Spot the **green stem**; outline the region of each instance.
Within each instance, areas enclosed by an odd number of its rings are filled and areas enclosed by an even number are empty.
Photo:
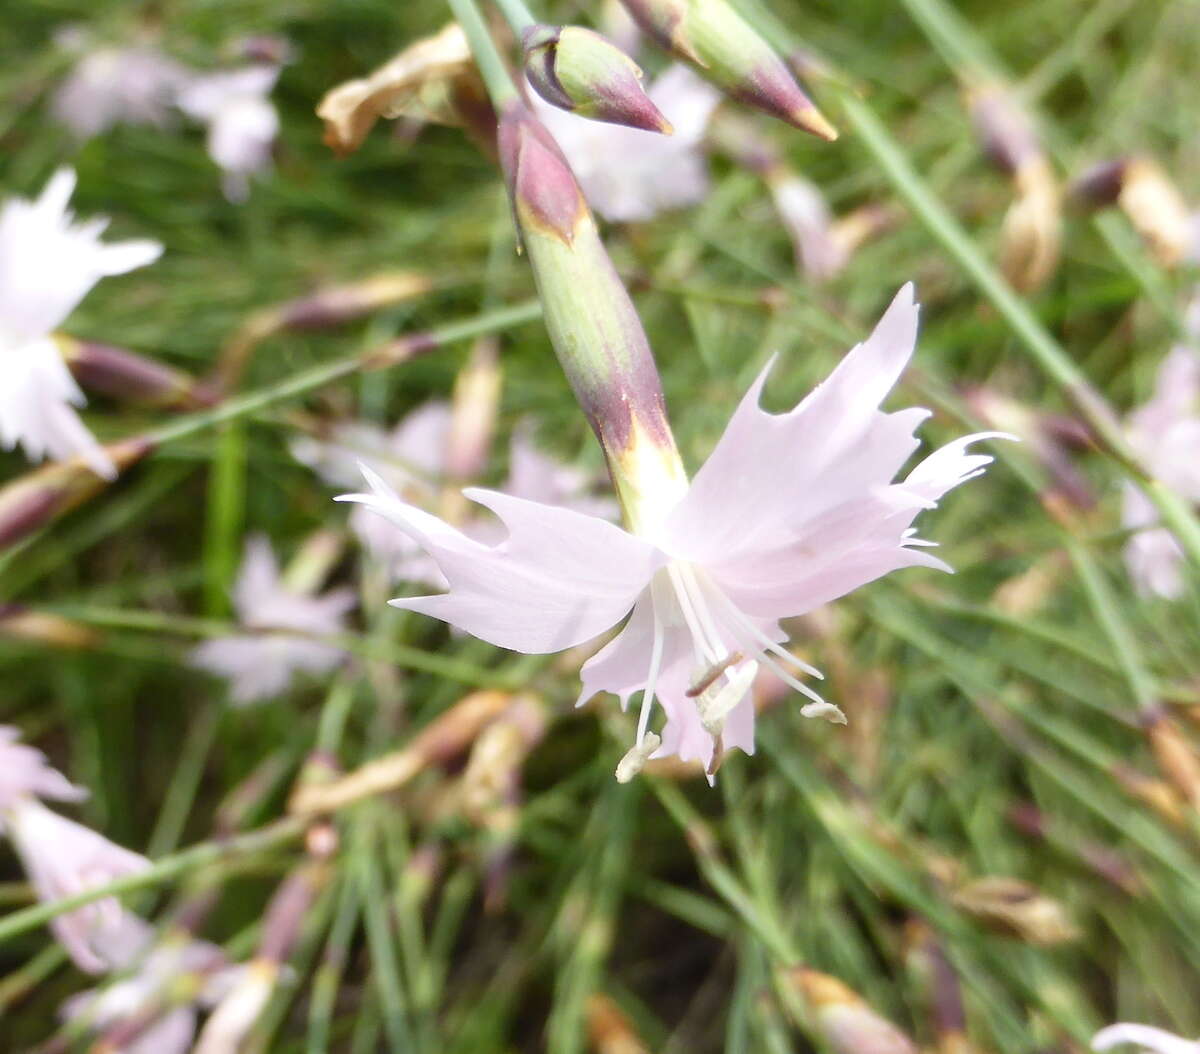
[[[523,0],[494,0],[497,6],[519,40],[526,29],[539,23]]]
[[[519,97],[503,59],[490,34],[475,0],[448,0],[449,5],[467,40],[494,107],[499,111]]]
[[[297,817],[287,817],[254,831],[219,841],[204,842],[156,861],[147,869],[86,890],[75,895],[8,914],[0,918],[0,943],[29,930],[44,924],[65,913],[110,896],[117,896],[163,884],[173,879],[234,857],[273,849],[299,838],[307,826],[307,820]]]
[[[292,630],[283,635],[308,639],[364,657],[378,659],[473,686],[501,690],[515,690],[523,686],[527,679],[524,674],[507,674],[486,669],[453,657],[430,653],[411,646],[363,639],[353,634],[329,635],[307,634]],[[151,611],[131,611],[82,605],[54,607],[55,612],[89,625],[206,638],[259,633],[270,635],[270,630],[255,630],[227,621],[194,618]]]
[[[223,422],[244,417],[273,405],[304,394],[351,375],[377,361],[370,351],[315,366],[273,386],[225,401],[211,409],[180,418],[147,433],[146,438],[156,446],[184,438],[211,428]],[[442,326],[424,335],[426,346],[438,347],[515,326],[541,317],[541,304],[535,301],[526,301]]]
[[[1101,443],[1142,486],[1195,565],[1200,566],[1200,524],[1190,506],[1167,487],[1150,476],[1128,444],[1118,419],[1070,358],[1023,301],[1002,278],[939,199],[932,193],[874,111],[851,91],[842,92],[844,113],[893,185],[928,230],[951,255],[1008,324],[1028,354],[1071,401]]]

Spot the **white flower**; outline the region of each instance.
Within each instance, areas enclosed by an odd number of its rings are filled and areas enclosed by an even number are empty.
[[[12,197],[0,208],[0,445],[10,449],[20,444],[31,459],[82,457],[97,474],[114,479],[116,469],[73,409],[87,402],[66,366],[51,335],[102,277],[121,274],[155,261],[163,249],[159,243],[144,239],[106,244],[99,239],[108,222],[104,218],[77,223],[67,206],[76,182],[71,169],[59,169],[36,202]]]
[[[344,650],[315,639],[345,632],[344,616],[356,603],[352,590],[339,588],[317,597],[295,592],[284,585],[268,539],[258,534],[249,540],[234,589],[234,605],[240,624],[249,629],[263,632],[212,639],[193,650],[189,659],[193,665],[230,680],[231,700],[240,704],[269,698],[283,692],[297,672],[322,673],[334,668],[344,659]]]
[[[1128,427],[1130,441],[1154,476],[1189,501],[1200,502],[1200,358],[1194,349],[1180,344],[1172,349],[1160,367],[1153,396],[1145,405],[1129,416]],[[1127,567],[1137,589],[1144,594],[1154,594],[1171,600],[1180,596],[1184,588],[1182,569],[1184,554],[1173,534],[1166,528],[1158,525],[1158,511],[1143,491],[1128,481],[1123,490],[1122,524],[1134,531],[1124,550]]]
[[[711,114],[721,100],[721,93],[682,65],[674,65],[656,79],[646,93],[675,129],[671,136],[591,120],[560,110],[535,96],[531,100],[538,117],[559,144],[593,209],[611,221],[646,221],[661,212],[694,204],[705,198],[709,187],[708,167],[700,145]]]
[[[20,733],[13,727],[0,725],[0,833],[4,832],[4,816],[20,799],[33,797],[48,798],[66,801],[78,801],[87,797],[88,791],[71,783],[63,774],[50,767],[41,751],[33,747],[17,742]]]
[[[145,857],[123,848],[87,828],[50,811],[34,798],[20,797],[6,812],[7,831],[39,900],[50,903],[139,872],[151,866]],[[140,948],[140,937],[133,918],[114,898],[108,897],[59,915],[50,922],[50,928],[79,968],[91,974],[130,965]]]
[[[230,201],[240,203],[248,197],[250,176],[269,166],[272,148],[280,126],[278,113],[268,97],[280,73],[279,66],[257,64],[237,70],[197,76],[183,87],[177,103],[188,115],[208,125],[208,150],[211,158],[223,171],[223,190]]]
[[[1200,1054],[1200,1042],[1189,1041],[1158,1028],[1138,1024],[1118,1023],[1104,1029],[1093,1038],[1092,1045],[1096,1051],[1106,1051],[1122,1044],[1135,1044],[1142,1048],[1145,1054]]]
[[[102,1032],[167,1003],[162,1013],[131,1041],[113,1054],[187,1054],[194,1040],[197,1022],[196,1005],[210,1007],[216,1004],[237,981],[243,968],[229,965],[221,949],[210,943],[171,933],[156,945],[154,928],[138,919],[131,930],[140,932],[142,940],[139,954],[146,953],[133,974],[102,989],[90,989],[79,992],[64,1003],[60,1016],[69,1021],[81,1020],[94,1032]],[[170,987],[179,979],[188,974],[198,975],[203,979],[194,1001],[183,1005],[170,1004]]]
[[[175,95],[188,76],[186,69],[156,49],[149,47],[101,48],[85,53],[55,94],[51,104],[53,114],[80,140],[85,140],[104,132],[117,123],[144,124],[162,127],[166,124]]]

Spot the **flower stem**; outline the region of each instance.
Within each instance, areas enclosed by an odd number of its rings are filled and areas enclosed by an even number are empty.
[[[494,0],[513,31],[519,38],[526,29],[539,23],[528,7],[522,0]]]
[[[501,55],[495,44],[474,0],[448,0],[449,5],[467,40],[494,107],[499,111],[508,103],[518,99],[518,93]]]
[[[13,912],[0,919],[0,943],[29,930],[49,922],[60,915],[109,896],[116,896],[160,885],[182,875],[189,874],[231,857],[273,849],[298,839],[307,827],[307,821],[296,817],[288,817],[247,833],[218,841],[204,842],[156,861],[147,869],[86,890],[75,895]]]
[[[1101,444],[1143,487],[1196,566],[1200,566],[1200,523],[1187,503],[1147,472],[1128,443],[1116,415],[1021,298],[1006,283],[951,214],[927,186],[874,111],[852,91],[842,91],[844,113],[887,176],[931,234],[941,243],[1005,320],[1027,352],[1075,406]]]
[[[190,436],[223,422],[246,416],[288,399],[302,395],[367,368],[390,363],[387,355],[372,351],[320,364],[267,388],[228,400],[211,409],[180,418],[148,433],[147,438],[155,446]],[[538,318],[541,314],[541,305],[535,301],[526,302],[486,312],[475,317],[447,324],[411,340],[413,351],[430,349],[508,328]],[[391,361],[400,362],[405,359],[398,355]]]

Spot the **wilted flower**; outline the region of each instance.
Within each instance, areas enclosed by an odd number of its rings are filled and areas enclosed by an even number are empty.
[[[1100,163],[1087,170],[1072,186],[1072,194],[1075,200],[1087,207],[1100,208],[1115,204],[1121,208],[1163,267],[1173,267],[1182,262],[1195,259],[1198,250],[1196,217],[1190,213],[1178,188],[1159,164],[1150,158],[1134,156]]]
[[[382,514],[432,554],[450,585],[445,595],[397,599],[392,604],[438,617],[495,645],[527,653],[555,652],[588,641],[630,616],[621,633],[583,666],[582,703],[601,690],[616,693],[624,705],[635,692],[643,692],[637,744],[644,745],[655,698],[667,713],[657,756],[676,754],[712,767],[724,747],[753,752],[754,709],[748,690],[760,663],[811,700],[804,713],[840,719],[842,715],[784,667],[817,673],[779,646],[786,636],[778,620],[811,610],[898,568],[917,565],[947,569],[914,535],[913,519],[952,488],[981,473],[992,458],[967,451],[970,444],[995,433],[968,436],[941,448],[914,468],[902,483],[891,480],[918,444],[911,433],[928,413],[917,408],[884,415],[878,407],[912,355],[918,317],[911,286],[903,288],[869,339],[851,351],[829,379],[788,414],[763,412],[758,401],[770,367],[758,376],[696,480],[641,507],[635,534],[590,515],[475,488],[465,495],[498,515],[508,532],[503,543],[485,545],[404,501],[379,476],[368,472],[371,493],[346,496]]]
[[[1161,365],[1152,399],[1129,417],[1129,438],[1154,476],[1189,500],[1200,502],[1200,370],[1200,358],[1194,350],[1182,345],[1173,348]],[[1125,546],[1125,561],[1137,589],[1144,594],[1155,594],[1170,599],[1180,596],[1184,587],[1182,572],[1183,552],[1173,534],[1159,523],[1157,510],[1143,490],[1128,482],[1124,485],[1122,521],[1125,528],[1136,531]]]
[[[146,858],[121,847],[89,829],[50,811],[33,797],[20,797],[4,812],[4,824],[36,894],[43,903],[56,901],[141,871],[151,866]],[[79,968],[91,974],[130,965],[141,946],[132,917],[115,898],[107,897],[55,917],[48,925]]]
[[[153,262],[163,249],[156,241],[135,240],[106,244],[99,239],[108,222],[99,218],[77,224],[67,206],[75,184],[75,173],[69,169],[59,169],[36,201],[12,197],[0,210],[0,445],[10,449],[19,443],[33,461],[49,456],[61,461],[78,454],[99,475],[111,480],[116,474],[115,466],[80,420],[74,408],[87,402],[71,375],[51,334],[101,278],[126,272]]]
[[[176,93],[189,75],[186,69],[154,47],[135,46],[126,48],[104,47],[86,51],[54,95],[51,105],[54,115],[81,141],[102,133],[118,123],[145,124],[161,127],[167,123]]]
[[[249,177],[269,166],[274,142],[279,130],[279,115],[268,98],[281,71],[276,65],[256,64],[240,69],[195,77],[180,91],[178,103],[185,113],[208,126],[207,146],[211,158],[223,171],[222,189],[229,200],[236,203],[245,202],[249,192]]]
[[[451,22],[436,35],[416,41],[366,77],[345,82],[327,92],[317,107],[317,115],[324,121],[324,142],[341,156],[357,150],[379,117],[456,125],[465,123],[482,131],[482,114],[489,111],[466,38],[457,23]],[[494,114],[491,121],[494,133]]]
[[[1117,1023],[1104,1029],[1096,1035],[1092,1041],[1093,1050],[1106,1051],[1123,1044],[1135,1044],[1143,1049],[1144,1054],[1200,1054],[1200,1041],[1190,1041],[1155,1027],[1137,1024]]]
[[[801,966],[784,972],[781,979],[800,992],[812,1011],[813,1024],[834,1054],[916,1054],[918,1048],[907,1035],[871,1007],[861,996],[835,977]]]
[[[708,168],[700,145],[710,117],[720,101],[720,93],[683,66],[674,65],[658,77],[649,87],[646,94],[675,128],[671,136],[620,126],[603,124],[567,113],[536,98],[532,100],[535,111],[564,152],[592,208],[611,221],[645,221],[664,211],[694,204],[705,198],[709,187]]]
[[[283,692],[297,672],[323,673],[337,666],[344,657],[344,650],[317,639],[345,632],[344,615],[354,606],[355,598],[351,589],[337,589],[316,597],[292,589],[283,581],[271,546],[265,537],[257,535],[249,539],[232,595],[239,623],[252,633],[209,640],[191,651],[191,664],[229,680],[232,701],[241,704],[266,699]]]
[[[173,931],[155,945],[156,931],[149,925],[130,915],[130,933],[141,933],[140,962],[132,975],[100,989],[88,989],[75,994],[64,1003],[60,1015],[67,1021],[84,1023],[96,1034],[125,1025],[138,1024],[135,1037],[120,1045],[118,1054],[184,1054],[191,1049],[197,1027],[197,1006],[213,1007],[237,980],[242,968],[230,965],[218,946]],[[187,986],[187,997],[182,999],[180,989]]]

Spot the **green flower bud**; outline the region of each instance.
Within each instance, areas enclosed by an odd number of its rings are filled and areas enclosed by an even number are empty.
[[[669,134],[672,126],[642,89],[642,71],[627,55],[598,33],[575,26],[562,27],[537,25],[528,27],[523,36],[525,74],[535,91],[551,105],[591,119]]]
[[[676,501],[686,486],[686,477],[667,419],[660,380],[641,321],[603,245],[594,220],[571,169],[554,140],[523,103],[514,102],[501,114],[498,145],[519,233],[534,274],[549,334],[563,369],[603,449],[618,496],[632,528]]]
[[[838,134],[800,87],[784,60],[725,0],[621,0],[643,31],[677,56],[698,66],[702,75],[733,98],[764,111],[810,133],[832,142]]]

